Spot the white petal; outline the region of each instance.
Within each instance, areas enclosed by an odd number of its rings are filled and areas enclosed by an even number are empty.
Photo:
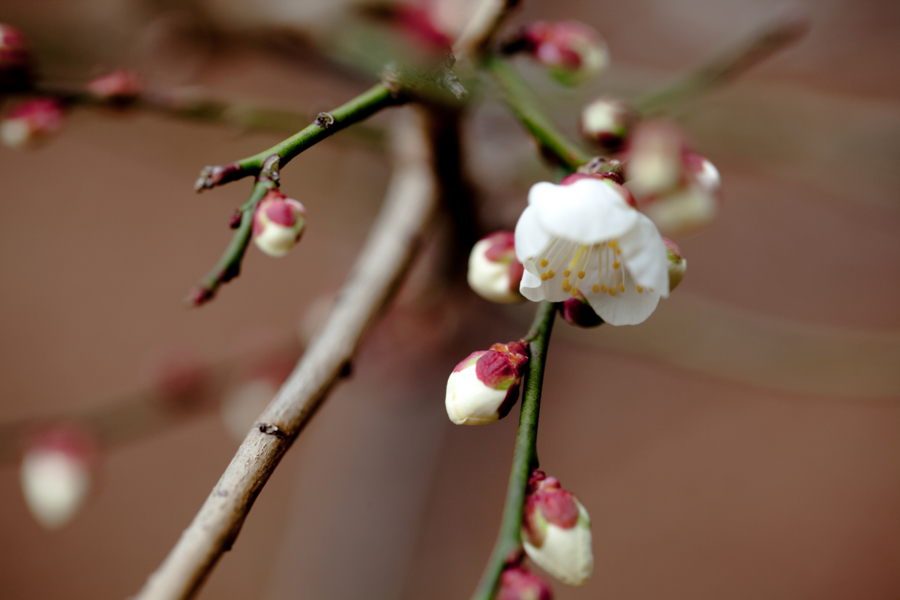
[[[716,192],[721,186],[721,177],[717,168],[708,160],[703,157],[701,165],[701,170],[695,175],[697,183],[705,190],[709,192]]]
[[[622,260],[628,270],[629,275],[639,284],[646,288],[652,288],[664,297],[669,295],[668,274],[668,263],[665,245],[658,230],[652,221],[644,215],[640,215],[636,226],[618,239]]]
[[[276,257],[284,256],[297,244],[297,231],[292,227],[288,227],[274,223],[267,223],[260,234],[253,237],[254,241],[259,249],[269,256]]]
[[[524,210],[517,223],[514,236],[515,252],[520,263],[524,264],[529,257],[535,257],[543,251],[550,242],[552,236],[541,226],[538,214],[533,207],[529,206]]]
[[[446,408],[449,418],[456,424],[474,425],[485,424],[497,421],[499,417],[498,410],[506,398],[507,390],[496,390],[488,386],[478,379],[475,365],[453,373],[448,377],[447,391],[445,401]]]
[[[545,281],[541,280],[539,273],[534,261],[527,261],[524,265],[525,269],[520,287],[520,293],[528,299],[535,302],[545,300],[553,302],[561,302],[571,297],[570,293],[563,291],[562,286],[563,278],[560,273],[557,273],[554,278]]]
[[[593,179],[582,179],[570,185],[562,186],[546,182],[535,184],[529,192],[529,205],[537,211],[540,226],[549,234],[588,245],[612,240],[618,238],[634,226],[640,213],[629,206],[615,190],[601,180]]]
[[[624,293],[616,289],[617,296],[613,297],[604,292],[593,292],[592,288],[582,288],[582,292],[596,313],[607,323],[614,326],[639,324],[646,320],[657,307],[660,297],[659,292],[650,292],[647,288],[643,289],[642,293],[638,293],[633,278],[629,278],[624,285],[625,291]],[[664,289],[669,290],[667,281]]]

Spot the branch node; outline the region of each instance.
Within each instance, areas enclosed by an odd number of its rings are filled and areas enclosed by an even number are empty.
[[[321,128],[326,129],[334,124],[335,120],[331,114],[327,112],[320,112],[315,120],[315,124]]]
[[[270,181],[277,185],[280,179],[279,164],[281,157],[277,154],[272,154],[266,158],[264,162],[258,177],[258,181]]]
[[[257,427],[260,432],[267,435],[272,435],[279,438],[283,438],[287,437],[287,433],[283,429],[278,426],[274,424],[263,423],[259,423]]]
[[[234,179],[234,175],[239,171],[239,166],[233,163],[225,166],[207,166],[202,169],[198,178],[195,182],[194,188],[198,193]]]

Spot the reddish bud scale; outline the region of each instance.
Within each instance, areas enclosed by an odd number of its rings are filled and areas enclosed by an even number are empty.
[[[32,435],[27,444],[28,451],[50,451],[62,453],[72,457],[88,465],[94,462],[99,452],[96,442],[91,435],[81,428],[71,425],[55,425],[39,431]]]
[[[579,511],[574,494],[561,488],[559,481],[553,477],[548,477],[541,471],[535,470],[529,479],[523,524],[523,528],[527,535],[534,544],[539,545],[543,535],[540,529],[541,518],[545,521],[564,529],[569,529],[576,526],[579,516]]]
[[[485,238],[490,241],[490,245],[484,255],[490,260],[498,262],[512,259],[515,260],[514,236],[513,232],[499,231]]]
[[[577,295],[562,302],[561,315],[565,321],[571,325],[583,328],[594,328],[604,323],[603,319],[599,317],[584,297],[584,296],[579,290]]]
[[[522,566],[511,566],[503,571],[500,578],[500,586],[496,598],[500,600],[552,600],[552,592],[546,581]]]

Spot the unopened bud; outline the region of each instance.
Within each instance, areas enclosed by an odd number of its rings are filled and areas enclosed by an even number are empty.
[[[561,488],[558,480],[536,470],[529,479],[522,533],[523,545],[527,554],[536,564],[559,580],[569,585],[582,585],[590,576],[593,568],[592,541],[589,515],[573,493]]]
[[[57,529],[67,524],[84,504],[91,486],[91,472],[95,451],[92,441],[81,431],[67,427],[57,427],[38,433],[26,450],[21,467],[21,483],[27,506],[36,520],[46,529]]]
[[[669,281],[669,285],[670,291],[674,290],[682,280],[686,271],[687,261],[682,257],[680,249],[676,243],[664,237],[663,241],[666,247]]]
[[[682,176],[682,157],[685,146],[685,139],[680,129],[675,125],[662,121],[652,121],[637,125],[632,133],[628,150],[627,174],[628,186],[640,201],[645,196],[664,193],[678,185]]]
[[[31,51],[26,37],[17,29],[5,24],[0,24],[0,91],[8,91],[26,89],[31,85],[32,77]]]
[[[552,600],[552,592],[548,584],[540,577],[522,566],[511,566],[504,570],[500,578],[500,586],[496,598],[498,600]]]
[[[475,244],[470,254],[468,266],[467,279],[471,288],[484,299],[499,303],[513,303],[523,301],[524,297],[518,292],[524,269],[516,257],[514,245],[514,236],[513,232],[499,231],[484,238]]]
[[[616,151],[622,147],[632,127],[638,119],[638,113],[629,105],[625,102],[609,98],[600,98],[588,104],[581,112],[580,126],[582,134],[588,139],[606,149],[612,151]]]
[[[445,403],[449,418],[456,424],[478,425],[494,422],[506,416],[518,398],[520,384],[528,358],[525,345],[521,342],[511,342],[507,344],[493,344],[489,350],[474,352],[456,366],[448,379]]]
[[[142,92],[144,88],[143,82],[137,74],[127,69],[121,69],[97,78],[88,83],[87,87],[89,92],[95,97],[106,102],[122,104],[135,100]]]
[[[253,237],[256,244],[264,253],[274,257],[284,256],[300,239],[304,231],[306,212],[302,204],[296,200],[288,198],[278,190],[273,189],[269,191],[256,208],[253,224]]]
[[[523,34],[530,52],[539,63],[549,68],[552,75],[562,84],[571,86],[578,85],[585,82],[606,69],[609,63],[609,54],[606,44],[595,30],[581,22],[573,21],[554,22],[537,22],[527,27]]]
[[[596,313],[587,301],[579,289],[576,294],[563,302],[560,312],[563,319],[571,325],[583,328],[591,328],[599,326],[604,322]]]
[[[62,105],[54,99],[42,98],[22,103],[8,113],[0,125],[0,137],[5,145],[15,148],[19,148],[36,144],[59,130],[63,123],[63,112]]]

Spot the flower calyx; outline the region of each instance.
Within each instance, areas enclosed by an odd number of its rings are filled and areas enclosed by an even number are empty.
[[[589,80],[607,68],[610,60],[607,45],[597,32],[589,26],[577,21],[545,22],[541,21],[529,25],[522,33],[525,48],[537,62],[547,67],[554,78],[563,85],[572,86],[579,85]]]
[[[305,229],[306,213],[304,206],[298,201],[287,197],[277,189],[271,189],[258,204],[254,213],[253,222],[253,239],[258,248],[270,256],[279,257],[286,255],[296,244],[300,240]]]
[[[474,352],[456,366],[448,379],[445,403],[448,416],[455,424],[476,425],[491,423],[505,417],[518,399],[520,385],[528,359],[526,345],[524,340],[504,344],[493,344],[488,350]]]
[[[592,540],[590,518],[585,508],[572,493],[562,488],[557,478],[547,476],[541,471],[535,470],[529,479],[522,530],[523,545],[527,555],[543,569],[564,583],[577,586],[586,582],[593,570]]]
[[[563,319],[571,325],[582,328],[592,328],[600,326],[604,322],[602,318],[598,316],[580,291],[578,291],[576,295],[564,301],[560,309],[560,313]]]
[[[526,300],[519,292],[519,288],[524,268],[516,258],[514,244],[514,233],[505,231],[498,231],[483,238],[474,245],[469,257],[467,279],[470,286],[478,295],[490,301],[500,303],[514,303]]]

